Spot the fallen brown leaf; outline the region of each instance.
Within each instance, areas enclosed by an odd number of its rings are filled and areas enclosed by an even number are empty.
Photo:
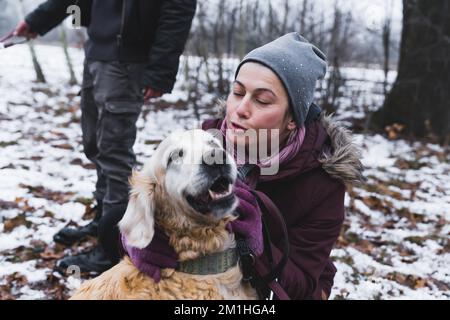
[[[61,259],[64,255],[64,252],[62,252],[56,253],[54,250],[50,249],[47,248],[45,251],[40,254],[40,257],[45,260],[57,260]]]
[[[57,148],[68,150],[74,150],[73,146],[67,143],[62,143],[64,144],[55,144],[51,145],[52,147]]]
[[[9,233],[17,227],[22,226],[22,225],[27,227],[28,229],[31,225],[31,222],[27,221],[25,215],[23,214],[19,214],[19,215],[11,219],[6,219],[3,221],[4,227],[4,232]]]

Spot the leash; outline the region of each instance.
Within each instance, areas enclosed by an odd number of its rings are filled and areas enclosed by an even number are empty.
[[[272,293],[270,296],[270,300],[273,300],[273,295],[274,295],[280,300],[291,300],[287,293],[286,292],[281,286],[277,280],[276,278],[267,283],[268,287],[271,289]],[[270,273],[270,272],[266,266],[258,259],[256,261],[254,266],[256,270],[259,274],[266,274]]]
[[[263,218],[263,228],[264,245],[267,250],[269,263],[272,269],[269,269],[260,259],[256,259],[254,266],[262,281],[266,283],[279,300],[290,300],[290,298],[286,292],[281,286],[277,280],[288,260],[290,249],[288,237],[287,227],[285,223],[284,218],[279,210],[269,197],[264,192],[254,190],[251,192],[255,195],[261,209],[266,212],[266,216],[270,212],[275,215],[281,224],[284,237],[283,246],[283,256],[275,267],[273,257],[271,246],[270,234],[266,223]]]
[[[12,31],[8,33],[8,34],[1,38],[0,37],[0,42],[3,42],[13,37],[14,33],[14,30],[12,30]]]
[[[260,298],[267,295],[263,293],[267,290],[260,286],[263,282],[270,290],[269,299],[272,300],[274,295],[280,300],[291,300],[288,295],[278,282],[278,278],[287,263],[290,249],[289,245],[287,228],[283,217],[276,205],[262,192],[254,190],[251,191],[256,198],[262,212],[263,234],[264,246],[270,267],[266,266],[262,260],[256,258],[243,237],[237,239],[237,247],[240,258],[243,274],[243,281],[250,281],[257,291]],[[271,246],[270,234],[264,216],[268,216],[270,213],[274,214],[281,224],[284,237],[282,257],[275,267]]]
[[[5,49],[15,45],[22,44],[28,41],[28,39],[16,40],[9,40],[12,39],[15,37],[14,32],[16,30],[13,30],[0,39],[0,49]]]

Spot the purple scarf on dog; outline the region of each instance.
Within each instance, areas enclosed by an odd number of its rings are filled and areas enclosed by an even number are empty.
[[[177,265],[177,261],[178,257],[176,253],[169,244],[169,238],[159,227],[155,225],[155,234],[150,244],[145,249],[141,249],[128,245],[126,238],[122,233],[121,235],[121,239],[123,247],[131,260],[137,269],[153,279],[157,282],[159,282],[161,278],[161,268],[175,268]]]

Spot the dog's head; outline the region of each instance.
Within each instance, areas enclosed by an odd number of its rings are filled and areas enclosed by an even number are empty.
[[[236,165],[233,159],[221,146],[221,142],[208,133],[202,130],[190,130],[171,134],[168,138],[162,141],[149,161],[140,172],[134,172],[130,180],[132,189],[127,209],[123,218],[119,223],[120,230],[127,238],[129,244],[138,248],[145,248],[151,241],[154,234],[154,224],[155,218],[170,219],[181,228],[185,227],[213,224],[230,217],[237,205],[237,200],[233,192],[233,187],[237,174]]]

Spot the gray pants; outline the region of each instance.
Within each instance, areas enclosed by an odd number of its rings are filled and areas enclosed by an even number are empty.
[[[143,64],[119,62],[106,62],[86,60],[84,66],[81,100],[81,107],[82,113],[81,122],[83,137],[84,154],[96,165],[98,179],[94,196],[98,201],[103,203],[103,213],[99,223],[99,240],[100,244],[113,261],[118,260],[118,236],[117,223],[122,217],[125,211],[128,200],[129,185],[128,180],[136,160],[133,150],[137,132],[136,123],[140,113],[143,102],[143,96],[141,83],[143,68]]]

